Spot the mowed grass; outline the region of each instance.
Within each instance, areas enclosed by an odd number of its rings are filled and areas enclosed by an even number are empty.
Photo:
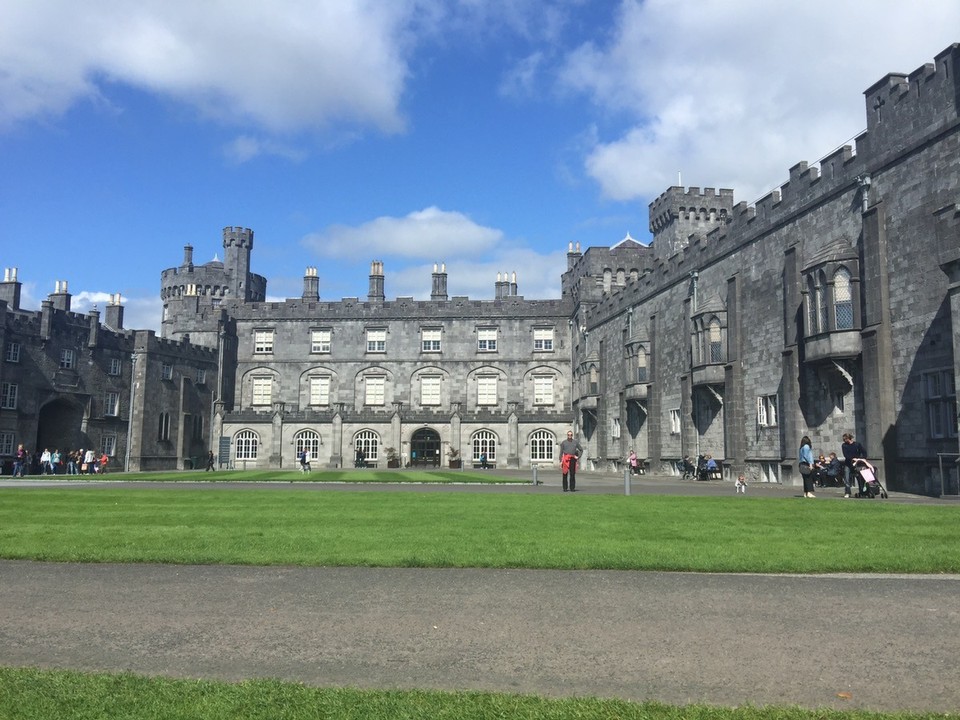
[[[126,473],[118,472],[90,475],[58,475],[52,476],[34,475],[26,478],[33,481],[48,482],[79,481],[114,482],[255,483],[268,482],[287,483],[318,482],[341,483],[367,483],[488,484],[529,484],[531,479],[505,477],[490,473],[461,470],[438,469],[428,470],[394,469],[318,469],[305,474],[296,469],[266,469],[262,470],[223,470],[210,472],[202,470],[168,471]]]
[[[572,717],[581,720],[839,720],[918,720],[922,718],[950,718],[949,714],[881,713],[766,707],[723,708],[703,705],[671,706],[653,702],[638,703],[612,699],[580,698],[553,699],[499,693],[419,691],[384,691],[349,689],[323,689],[269,680],[252,680],[234,684],[217,682],[138,677],[130,674],[83,674],[74,672],[0,668],[0,717],[9,720],[108,720],[114,718],[126,720],[187,720],[315,720],[319,718],[342,720],[495,720],[558,720]]]
[[[0,489],[0,557],[51,561],[326,566],[460,567],[655,570],[665,571],[825,573],[829,572],[960,573],[960,513],[951,507],[858,502],[812,503],[788,499],[728,497],[620,496],[446,493],[277,490],[114,489],[101,487],[88,489]]]

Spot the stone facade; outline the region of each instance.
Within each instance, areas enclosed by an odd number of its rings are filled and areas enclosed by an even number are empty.
[[[0,370],[0,462],[7,474],[16,447],[22,443],[31,454],[46,448],[64,451],[87,448],[110,455],[112,469],[172,469],[185,466],[185,458],[205,455],[210,444],[209,418],[218,367],[215,350],[186,343],[158,339],[152,331],[123,330],[123,308],[117,295],[107,306],[105,323],[96,309],[86,314],[71,313],[71,298],[66,281],[59,281],[38,312],[20,308],[21,285],[15,269],[7,269],[0,287],[0,343],[4,353]]]
[[[723,461],[726,477],[743,472],[755,481],[799,483],[795,457],[800,436],[809,435],[817,452],[839,450],[841,434],[851,432],[865,445],[891,489],[934,494],[957,491],[956,379],[960,365],[960,227],[960,45],[953,45],[910,75],[890,74],[865,91],[867,129],[854,141],[813,164],[797,163],[784,183],[752,206],[734,202],[733,190],[670,187],[650,205],[651,246],[627,237],[610,247],[570,248],[559,300],[529,300],[518,294],[516,278],[497,277],[492,301],[448,296],[445,268],[434,267],[429,300],[386,299],[384,266],[373,261],[366,299],[321,300],[317,268],[305,269],[302,297],[267,303],[265,278],[250,271],[254,232],[235,226],[223,229],[224,260],[195,266],[189,245],[181,265],[162,272],[163,334],[123,331],[120,305],[107,307],[107,322],[70,313],[65,283],[34,313],[21,311],[16,277],[0,284],[3,347],[19,344],[20,360],[3,362],[0,380],[22,388],[16,408],[0,409],[0,439],[64,437],[71,443],[101,444],[114,435],[119,454],[126,452],[125,423],[129,422],[131,468],[180,466],[211,447],[235,467],[292,467],[300,449],[308,449],[315,464],[351,466],[358,447],[372,464],[446,465],[450,459],[518,468],[557,463],[557,442],[571,425],[584,443],[586,468],[619,472],[631,448],[656,471],[673,472],[678,459],[708,452]],[[118,415],[98,411],[100,397],[120,393]],[[58,367],[60,352],[70,348],[85,359],[73,368]],[[115,359],[121,360],[121,375],[109,372]]]

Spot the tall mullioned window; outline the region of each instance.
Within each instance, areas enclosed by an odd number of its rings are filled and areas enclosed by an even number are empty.
[[[355,435],[354,440],[354,451],[359,450],[363,452],[366,462],[371,463],[377,463],[379,457],[380,439],[378,434],[371,430],[362,430]]]
[[[421,395],[421,405],[428,406],[435,406],[441,404],[441,376],[431,376],[425,375],[420,377]]]
[[[329,405],[330,399],[330,376],[314,376],[310,378],[310,405],[324,406]]]
[[[5,409],[16,409],[18,398],[18,384],[5,382],[0,385],[0,408]]]
[[[497,376],[479,376],[477,379],[477,404],[483,406],[496,405],[498,402],[497,388],[498,380]]]
[[[531,434],[529,443],[530,451],[530,460],[533,462],[552,462],[554,459],[555,445],[555,438],[554,434],[546,430],[539,430]]]
[[[252,378],[252,392],[251,405],[270,405],[272,402],[272,377],[268,376],[256,376]]]
[[[554,377],[545,375],[543,376],[534,376],[533,380],[534,386],[534,405],[547,406],[554,405],[555,401],[554,394]]]
[[[849,271],[844,268],[839,268],[834,275],[834,305],[837,330],[845,330],[852,329],[854,325],[854,318],[851,288],[851,277]]]
[[[6,344],[5,353],[5,361],[7,362],[16,363],[20,361],[20,355],[21,347],[20,343],[14,342],[10,342]]]
[[[928,372],[923,374],[923,382],[927,414],[927,433],[929,438],[933,439],[956,438],[958,433],[958,422],[955,381],[952,369]]]
[[[480,462],[481,455],[486,454],[487,461],[491,463],[496,462],[497,441],[494,433],[487,430],[481,430],[473,434],[472,440],[473,462]]]
[[[365,405],[372,406],[382,406],[385,401],[385,377],[381,376],[367,376],[365,379]]]

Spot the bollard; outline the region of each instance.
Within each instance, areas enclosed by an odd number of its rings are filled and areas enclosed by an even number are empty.
[[[631,477],[630,468],[628,467],[624,469],[624,493],[627,497],[631,495]]]
[[[536,486],[540,484],[538,480],[538,465],[534,464],[532,466],[532,484]]]

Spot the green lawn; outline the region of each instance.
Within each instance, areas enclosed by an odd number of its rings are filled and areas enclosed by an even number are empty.
[[[340,566],[555,568],[737,572],[880,572],[917,573],[960,572],[960,514],[952,507],[879,503],[801,503],[791,499],[603,495],[341,492],[298,490],[110,489],[0,489],[0,557],[57,561]]]
[[[268,680],[253,680],[235,684],[140,677],[128,674],[115,675],[0,668],[0,716],[6,720],[158,720],[315,720],[319,718],[342,720],[502,720],[556,720],[572,718],[579,720],[905,720],[951,717],[946,715],[899,713],[881,714],[868,712],[744,707],[732,709],[706,706],[672,706],[656,703],[636,703],[620,700],[585,698],[552,699],[496,693],[416,691],[380,691],[349,689],[321,689]]]

